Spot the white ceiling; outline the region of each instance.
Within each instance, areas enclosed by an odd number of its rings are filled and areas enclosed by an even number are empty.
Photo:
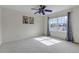
[[[1,7],[9,8],[12,9],[23,12],[26,13],[24,12],[31,14],[33,14],[37,11],[35,10],[31,10],[31,8],[39,8],[39,5],[2,5]],[[47,15],[57,12],[67,9],[72,8],[75,6],[73,5],[45,5],[47,6],[46,9],[50,9],[54,11],[52,13],[48,12],[50,13],[46,12],[46,16]]]

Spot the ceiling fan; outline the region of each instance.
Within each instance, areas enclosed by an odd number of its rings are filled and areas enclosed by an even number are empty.
[[[52,12],[52,10],[46,9],[46,6],[44,5],[39,5],[41,6],[37,9],[35,8],[31,8],[32,10],[36,10],[38,11],[33,14],[35,14],[39,13],[39,14],[43,13],[41,14],[45,15],[45,12]]]

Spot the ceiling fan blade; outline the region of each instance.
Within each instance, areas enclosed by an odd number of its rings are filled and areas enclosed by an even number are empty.
[[[33,14],[35,14],[39,13],[39,11],[38,11]]]
[[[42,14],[45,15],[44,11],[42,9]]]
[[[40,9],[32,8],[30,9],[34,10],[38,10]]]
[[[52,12],[52,10],[49,10],[45,9],[46,12]]]

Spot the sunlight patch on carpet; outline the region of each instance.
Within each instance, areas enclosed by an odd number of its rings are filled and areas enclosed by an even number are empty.
[[[61,42],[63,42],[54,38],[46,37],[40,37],[38,38],[33,38],[36,40],[46,45],[46,46],[50,46]]]

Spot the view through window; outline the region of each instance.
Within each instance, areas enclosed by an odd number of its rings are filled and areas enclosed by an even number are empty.
[[[61,17],[53,18],[49,19],[49,30],[50,32],[53,31],[66,32],[67,30],[67,23],[68,17],[67,16],[63,16]]]

